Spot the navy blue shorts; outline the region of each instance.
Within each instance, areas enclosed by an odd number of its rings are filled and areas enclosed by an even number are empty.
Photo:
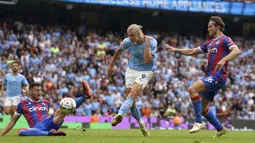
[[[200,92],[200,96],[201,96],[212,102],[214,98],[214,97],[222,87],[224,87],[226,82],[224,81],[218,81],[219,78],[216,76],[209,76],[201,79],[205,85],[206,86],[206,90],[202,92]]]
[[[55,124],[53,121],[54,115],[53,115],[48,118],[36,124],[33,128],[34,128],[44,131],[49,131],[53,129],[58,130],[61,126],[63,123],[63,122],[60,124]]]

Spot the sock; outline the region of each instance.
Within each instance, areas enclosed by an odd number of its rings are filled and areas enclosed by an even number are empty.
[[[131,107],[133,105],[134,99],[133,97],[127,97],[126,101],[121,105],[120,109],[118,114],[124,115],[126,112],[127,114],[127,112]]]
[[[141,119],[141,115],[140,110],[136,107],[138,106],[132,106],[130,109],[132,115],[140,124]]]
[[[47,136],[52,132],[46,131],[42,131],[38,129],[32,128],[33,129],[22,130],[21,129],[18,133],[19,136]]]
[[[78,98],[75,98],[76,106],[76,108],[80,108],[78,107],[82,105],[82,104],[86,99],[86,97],[84,96],[82,96]]]
[[[196,116],[195,121],[195,122],[202,123],[202,119],[201,115],[202,111],[202,103],[201,96],[198,95],[190,99],[192,100],[192,101],[195,114],[195,118]]]
[[[205,118],[218,130],[216,131],[220,131],[224,128],[223,127],[219,121],[218,121],[216,117],[213,113],[213,112],[210,111],[209,108],[207,108],[202,112],[204,113],[202,113]]]

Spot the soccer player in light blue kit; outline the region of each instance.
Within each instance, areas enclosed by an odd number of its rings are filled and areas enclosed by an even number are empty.
[[[3,91],[6,86],[6,97],[4,107],[4,112],[7,114],[11,114],[11,116],[15,113],[17,106],[21,99],[22,93],[22,88],[24,87],[25,90],[28,91],[28,82],[24,76],[18,73],[18,71],[20,68],[20,64],[16,61],[15,61],[11,63],[12,73],[9,73],[5,75],[2,88],[1,89],[1,93],[3,96]]]
[[[120,47],[116,51],[110,64],[107,70],[107,75],[110,76],[113,71],[113,67],[117,59],[119,58],[122,51],[127,50],[131,55],[128,63],[128,67],[126,71],[125,79],[126,91],[126,100],[121,106],[118,113],[114,118],[111,125],[115,126],[122,121],[122,116],[130,110],[132,115],[138,122],[140,126],[142,132],[144,136],[149,136],[149,133],[147,129],[145,124],[141,118],[141,114],[135,103],[138,96],[146,86],[150,80],[152,78],[157,65],[156,60],[157,41],[152,37],[144,35],[143,30],[142,32],[142,27],[136,24],[131,24],[127,30],[128,38],[126,38],[121,42]]]

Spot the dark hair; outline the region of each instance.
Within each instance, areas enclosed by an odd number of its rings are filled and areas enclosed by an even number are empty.
[[[35,82],[33,82],[29,84],[29,90],[30,90],[37,86],[41,86],[41,83]]]
[[[210,19],[210,21],[212,21],[216,23],[216,24],[220,26],[220,31],[222,31],[222,33],[225,29],[225,24],[221,18],[222,17],[216,16],[212,16]]]

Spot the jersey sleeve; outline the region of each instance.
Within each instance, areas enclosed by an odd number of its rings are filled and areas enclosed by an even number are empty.
[[[28,82],[26,78],[24,76],[22,80],[22,85],[28,85]]]
[[[24,105],[20,102],[17,107],[15,114],[20,116],[23,112],[22,107]]]
[[[198,47],[198,49],[204,53],[208,53],[207,48],[207,46],[209,42],[207,40],[206,43],[205,41],[203,45]]]
[[[224,44],[225,44],[227,49],[231,50],[231,48],[232,48],[237,45],[232,41],[232,39],[231,38],[226,36],[224,39]]]
[[[125,50],[128,49],[131,44],[130,40],[127,38],[126,38],[121,42],[120,47],[121,50]]]
[[[150,51],[152,55],[155,55],[157,50],[157,41],[153,38],[151,38],[150,41]]]

